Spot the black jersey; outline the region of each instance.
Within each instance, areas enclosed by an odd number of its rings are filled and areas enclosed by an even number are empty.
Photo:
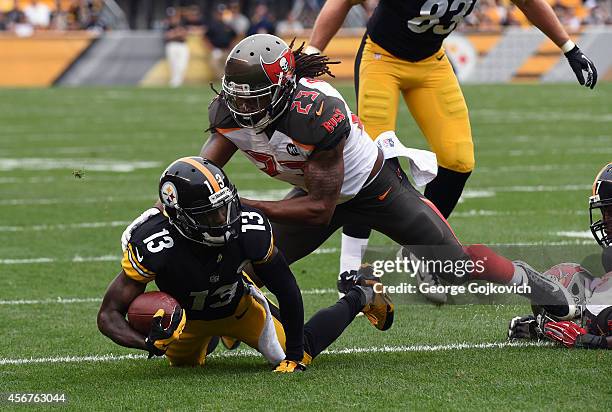
[[[367,23],[367,32],[371,39],[380,46],[395,56],[410,61],[419,61],[434,54],[442,45],[443,40],[460,24],[464,17],[471,13],[477,0],[381,0]]]
[[[178,233],[165,216],[161,214],[151,218],[134,230],[122,261],[122,267],[127,276],[137,281],[146,283],[154,280],[160,290],[173,296],[187,312],[187,318],[209,320],[219,319],[232,315],[245,291],[242,275],[242,270],[246,263],[264,261],[271,255],[273,248],[273,238],[270,223],[261,212],[253,208],[243,207],[241,219],[241,231],[239,237],[223,247],[206,246],[189,240]]]

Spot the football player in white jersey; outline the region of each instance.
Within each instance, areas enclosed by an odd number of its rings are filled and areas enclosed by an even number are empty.
[[[461,273],[446,271],[435,274],[450,283],[459,284],[478,279],[504,284],[521,286],[522,295],[561,318],[574,314],[575,306],[570,294],[523,262],[512,262],[482,245],[463,246],[436,207],[413,187],[390,148],[396,148],[402,144],[394,137],[386,141],[386,155],[369,137],[338,91],[329,84],[315,78],[329,72],[327,56],[303,54],[301,47],[294,50],[278,37],[266,34],[257,34],[244,39],[234,47],[227,58],[222,92],[212,101],[209,110],[211,136],[203,147],[200,155],[223,167],[237,151],[241,152],[263,172],[295,186],[282,201],[264,201],[241,198],[242,204],[262,211],[271,220],[276,244],[290,264],[312,252],[345,223],[359,223],[378,231],[411,250],[422,260],[451,262],[471,269]],[[480,262],[482,270],[473,270],[476,262]],[[128,227],[124,240],[130,236]]]
[[[511,262],[482,245],[463,247],[444,218],[432,203],[415,189],[400,166],[398,159],[387,156],[369,137],[338,91],[329,84],[315,78],[329,72],[326,56],[303,54],[301,48],[294,50],[278,37],[261,34],[248,37],[234,47],[226,62],[222,93],[214,99],[209,108],[211,136],[202,149],[201,156],[224,166],[238,149],[264,173],[295,186],[284,199],[277,201],[263,201],[241,198],[242,204],[261,209],[272,222],[278,248],[282,250],[290,264],[312,252],[345,223],[359,223],[381,232],[401,245],[419,245],[417,256],[429,259],[485,262],[483,272],[471,271],[466,277],[451,273],[439,273],[440,277],[454,284],[480,279],[506,284],[529,285],[532,292],[524,295],[534,302],[541,302],[562,317],[573,311],[571,296],[567,292],[522,262]],[[397,139],[390,139],[388,146],[402,145]]]
[[[601,277],[595,278],[578,264],[560,264],[546,272],[560,279],[562,284],[570,290],[578,303],[584,308],[579,312],[581,320],[576,317],[575,322],[550,319],[546,314],[536,313],[540,318],[530,315],[513,318],[509,324],[508,339],[539,339],[545,336],[568,347],[612,349],[612,163],[608,163],[597,175],[594,181],[592,195],[589,200],[591,230],[596,241],[602,248],[602,267],[607,273]]]

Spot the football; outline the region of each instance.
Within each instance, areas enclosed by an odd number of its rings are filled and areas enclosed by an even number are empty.
[[[132,328],[145,335],[150,332],[152,318],[158,309],[164,309],[165,313],[161,324],[164,328],[169,325],[171,316],[176,307],[180,306],[177,300],[168,294],[157,291],[143,293],[133,300],[129,307],[127,317],[129,323]]]

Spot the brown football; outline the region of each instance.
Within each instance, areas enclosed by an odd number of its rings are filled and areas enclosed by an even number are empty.
[[[160,309],[164,309],[165,313],[162,323],[163,328],[169,326],[171,316],[176,307],[180,306],[177,300],[168,294],[158,291],[147,292],[140,295],[133,300],[129,307],[127,317],[129,323],[132,328],[145,335],[149,334],[153,315]]]

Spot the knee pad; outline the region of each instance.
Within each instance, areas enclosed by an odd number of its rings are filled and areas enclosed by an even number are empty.
[[[436,152],[437,161],[440,166],[455,172],[464,173],[468,173],[472,171],[475,165],[474,150],[472,141],[471,139],[459,142],[454,142],[443,149]]]

